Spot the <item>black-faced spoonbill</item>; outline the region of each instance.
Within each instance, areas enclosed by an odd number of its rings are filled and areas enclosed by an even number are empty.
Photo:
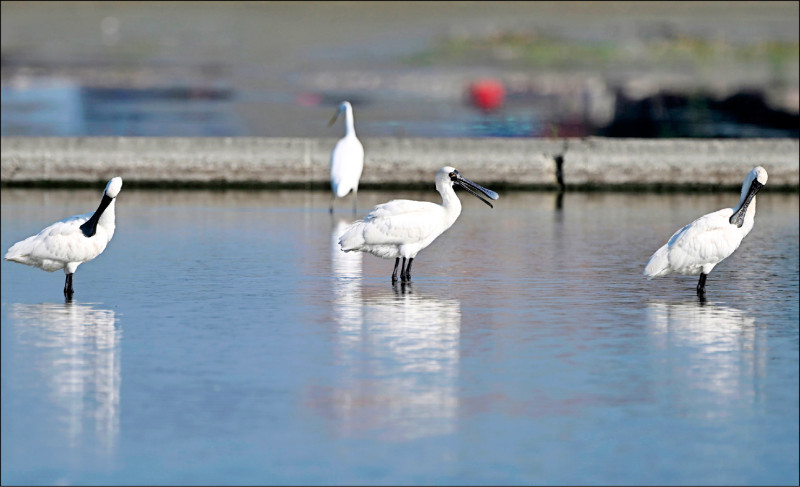
[[[402,256],[401,281],[410,281],[411,264],[417,253],[433,242],[436,238],[453,225],[461,211],[461,203],[452,186],[458,185],[492,207],[494,206],[480,195],[482,194],[494,200],[498,199],[498,194],[475,183],[462,176],[455,168],[447,166],[439,170],[435,177],[436,190],[442,195],[442,205],[429,202],[406,200],[393,200],[375,207],[363,220],[352,223],[340,237],[339,244],[344,252],[354,251],[367,252],[379,257],[387,259],[396,258],[392,278],[393,283],[397,281],[397,268]]]
[[[672,273],[686,275],[701,275],[696,289],[698,295],[704,295],[707,276],[716,265],[729,256],[738,248],[742,240],[753,228],[756,209],[755,195],[766,184],[768,177],[766,169],[759,166],[749,172],[743,183],[739,204],[733,208],[727,208],[702,216],[673,234],[667,243],[655,252],[642,273],[649,278],[662,276]]]
[[[353,194],[353,213],[356,214],[358,185],[363,168],[364,158],[364,149],[355,132],[352,106],[347,100],[340,103],[336,113],[330,121],[329,126],[333,125],[340,115],[344,114],[345,120],[345,136],[338,141],[331,154],[330,165],[331,185],[332,193],[329,212],[333,214],[333,204],[336,197],[343,198],[352,190]]]
[[[114,177],[107,184],[99,206],[96,211],[67,218],[48,226],[37,234],[14,244],[3,257],[7,260],[37,267],[49,272],[64,269],[66,276],[64,295],[69,301],[73,294],[73,275],[80,264],[90,261],[102,253],[113,236],[115,229],[115,199],[122,188],[122,178]]]

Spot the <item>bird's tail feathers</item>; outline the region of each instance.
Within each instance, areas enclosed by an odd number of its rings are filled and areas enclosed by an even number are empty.
[[[27,254],[23,254],[19,253],[12,254],[9,252],[4,256],[4,260],[10,261],[22,264],[35,266],[37,264],[31,260]]]
[[[365,240],[363,236],[363,229],[364,221],[356,221],[346,228],[344,232],[339,239],[340,248],[345,252],[356,250],[364,244]]]
[[[351,185],[339,184],[335,189],[334,187],[334,192],[338,198],[342,198],[344,197],[351,191],[352,187]]]
[[[666,243],[654,253],[645,268],[642,274],[650,279],[668,274],[669,272],[668,245]]]
[[[32,238],[29,238],[18,242],[11,246],[3,258],[6,260],[22,263],[27,263],[29,251],[30,251],[29,247],[28,242]]]

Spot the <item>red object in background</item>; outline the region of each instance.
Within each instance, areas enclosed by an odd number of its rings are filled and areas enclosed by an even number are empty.
[[[470,86],[470,96],[473,104],[479,108],[487,112],[495,110],[501,107],[504,103],[505,93],[505,89],[503,85],[500,81],[493,79],[483,79],[473,82]]]
[[[311,93],[302,93],[296,97],[296,101],[299,105],[304,106],[315,106],[319,105],[322,101],[322,97],[320,95]]]

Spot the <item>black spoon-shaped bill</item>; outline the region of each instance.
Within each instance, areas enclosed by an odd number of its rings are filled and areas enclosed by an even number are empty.
[[[745,198],[740,207],[733,214],[729,220],[730,223],[740,228],[743,226],[746,212],[751,201],[764,185],[755,179],[751,185]]]
[[[482,194],[493,200],[497,200],[500,196],[495,192],[483,187],[456,173],[455,183],[478,198],[489,206],[493,208],[492,204],[482,196]]]

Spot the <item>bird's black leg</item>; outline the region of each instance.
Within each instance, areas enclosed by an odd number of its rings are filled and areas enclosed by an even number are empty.
[[[332,194],[330,202],[329,211],[330,214],[334,213],[333,212],[333,207],[335,198],[335,194]]]
[[[404,256],[401,271],[401,281],[403,282],[407,281],[407,274],[406,259]]]
[[[707,277],[707,274],[701,273],[700,276],[699,282],[698,282],[696,290],[698,295],[704,295],[705,293],[705,285]]]
[[[397,282],[397,271],[400,259],[399,257],[397,258],[396,258],[393,272],[392,277],[392,282],[393,284]]]
[[[413,258],[409,258],[405,271],[405,280],[410,282],[411,280],[411,276],[410,271],[413,260]]]
[[[73,285],[73,274],[67,274],[66,277],[64,290],[64,294],[67,299],[71,299],[73,294],[74,294]]]

